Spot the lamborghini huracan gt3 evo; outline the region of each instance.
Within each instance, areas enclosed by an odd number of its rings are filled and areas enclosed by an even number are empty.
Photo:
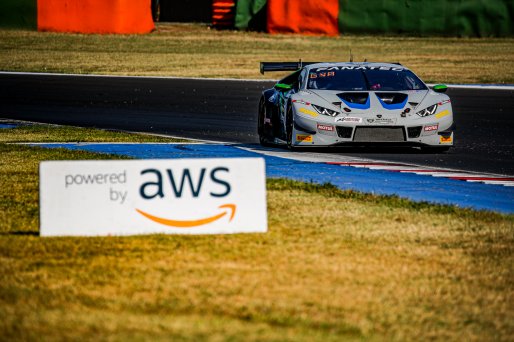
[[[436,85],[431,89],[407,68],[399,64],[379,63],[367,63],[261,62],[261,72],[295,70],[292,74],[277,82],[273,88],[264,91],[259,103],[258,132],[261,145],[286,144],[289,148],[311,146],[370,145],[397,145],[418,146],[424,149],[436,151],[446,151],[454,144],[454,127],[450,98],[443,93],[448,89],[445,85]]]

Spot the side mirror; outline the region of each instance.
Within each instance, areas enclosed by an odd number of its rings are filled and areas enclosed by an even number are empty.
[[[287,84],[282,83],[278,83],[276,84],[275,84],[274,88],[279,91],[288,91],[292,89],[292,86]]]
[[[434,89],[432,90],[438,93],[445,93],[447,91],[448,87],[446,85],[442,84],[436,84],[438,85],[434,85],[432,89]]]

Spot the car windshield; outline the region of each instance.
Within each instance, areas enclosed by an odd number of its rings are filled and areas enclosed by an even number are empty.
[[[355,67],[331,67],[314,68],[309,71],[307,87],[309,89],[348,91],[393,91],[416,90],[426,90],[427,88],[419,78],[410,71],[402,68],[388,67]]]

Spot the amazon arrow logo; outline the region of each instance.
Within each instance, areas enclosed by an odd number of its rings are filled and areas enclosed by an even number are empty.
[[[164,225],[181,228],[191,228],[211,223],[216,221],[220,219],[226,215],[230,212],[229,223],[233,219],[236,212],[236,204],[226,204],[219,206],[219,209],[228,209],[216,215],[204,218],[193,220],[176,220],[158,217],[150,214],[138,209],[136,211],[147,218],[153,221]]]

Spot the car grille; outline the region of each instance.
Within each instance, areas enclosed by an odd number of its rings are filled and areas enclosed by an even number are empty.
[[[354,138],[353,140],[359,142],[396,142],[405,141],[405,139],[403,127],[356,127]]]
[[[353,130],[353,128],[351,127],[340,126],[336,126],[337,133],[339,137],[344,138],[351,138]]]
[[[416,126],[414,127],[408,127],[407,130],[409,139],[410,138],[418,138],[420,135],[421,134],[422,126]]]

